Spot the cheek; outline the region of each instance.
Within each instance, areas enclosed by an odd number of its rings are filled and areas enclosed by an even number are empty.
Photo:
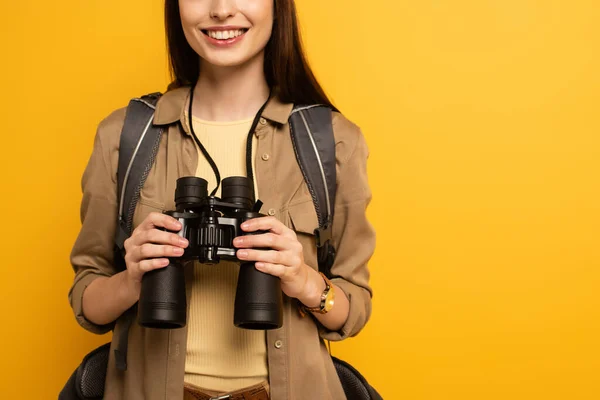
[[[179,1],[179,7],[181,22],[185,31],[191,25],[193,25],[193,20],[197,19],[197,15],[196,7],[193,6],[193,2],[188,0]]]
[[[271,26],[266,25],[266,26],[261,28],[260,33],[257,37],[257,46],[263,48],[266,46],[272,34],[272,26]]]
[[[274,9],[273,0],[261,0],[250,4],[246,14],[249,15],[254,26],[260,30],[260,40],[267,42],[271,35],[273,26],[273,15]]]
[[[186,0],[182,0],[179,2],[180,10],[180,15],[183,31],[187,41],[198,54],[201,50],[199,35],[200,33],[197,28],[205,12],[197,2]]]

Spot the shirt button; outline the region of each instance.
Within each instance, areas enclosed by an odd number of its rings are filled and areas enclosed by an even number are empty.
[[[268,210],[268,215],[273,216],[277,213],[276,212],[275,209],[272,208]]]
[[[274,344],[275,348],[279,349],[283,346],[283,342],[281,340],[277,340]]]
[[[270,157],[269,154],[266,153],[261,156],[262,160],[267,161],[268,161]]]
[[[259,121],[261,125],[266,125],[267,122],[265,118],[261,117]]]

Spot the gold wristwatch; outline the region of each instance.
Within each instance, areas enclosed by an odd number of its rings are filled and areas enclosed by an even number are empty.
[[[307,307],[301,303],[300,312],[302,316],[306,315],[306,312],[318,313],[319,314],[325,314],[329,312],[334,306],[335,294],[334,288],[330,280],[321,272],[319,272],[324,280],[326,285],[325,289],[321,295],[321,301],[319,307]]]

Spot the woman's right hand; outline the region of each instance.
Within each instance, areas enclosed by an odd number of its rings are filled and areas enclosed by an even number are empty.
[[[170,263],[168,257],[179,257],[183,255],[185,248],[189,245],[188,241],[177,234],[167,231],[172,231],[179,232],[182,228],[181,223],[174,218],[163,213],[151,212],[136,228],[128,239],[124,243],[126,253],[125,258],[127,270],[128,281],[132,283],[138,294],[141,287],[141,281],[143,276],[146,272],[165,267]],[[166,231],[157,228],[164,228]]]

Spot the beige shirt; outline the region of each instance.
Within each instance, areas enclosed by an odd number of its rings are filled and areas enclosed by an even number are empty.
[[[185,372],[185,382],[204,388],[221,392],[233,391],[260,383],[268,379],[267,356],[265,332],[238,328],[233,325],[234,304],[240,264],[229,261],[222,261],[216,265],[207,265],[196,262],[194,266],[194,276],[192,281],[188,320],[188,333]],[[231,176],[246,176],[246,150],[247,136],[253,120],[229,122],[212,122],[193,118],[194,132],[217,166],[222,179]],[[198,164],[195,175],[207,180],[209,193],[216,187],[216,179],[213,169],[198,148]],[[253,135],[253,153],[255,153],[256,139]],[[220,197],[221,185],[215,195]]]
[[[283,327],[266,332],[270,391],[272,400],[345,399],[344,392],[323,339],[338,341],[356,335],[365,326],[371,313],[371,291],[367,264],[375,249],[375,233],[364,212],[371,199],[366,170],[368,151],[366,142],[359,128],[339,113],[333,112],[333,124],[336,150],[337,188],[331,239],[338,253],[330,272],[336,277],[332,280],[349,298],[349,316],[340,331],[327,330],[310,316],[302,318],[297,310],[298,300],[283,296]],[[84,317],[82,306],[82,296],[87,286],[97,278],[119,273],[113,262],[113,244],[117,226],[116,177],[120,133],[124,122],[126,109],[119,109],[106,118],[99,126],[90,158],[82,178],[81,229],[73,247],[70,258],[75,274],[69,297],[77,322],[87,330],[100,334],[114,330],[105,386],[105,400],[181,400],[183,393],[188,328],[165,330],[145,328],[136,323],[132,323],[128,342],[128,371],[117,371],[114,354],[117,339],[124,325],[122,319],[103,326],[95,325]],[[303,247],[305,263],[317,270],[317,253],[314,231],[318,226],[317,217],[310,193],[296,159],[287,122],[293,105],[282,102],[274,95],[265,108],[255,133],[257,140],[255,163],[255,176],[263,205],[262,212],[272,214],[295,232]],[[157,104],[154,123],[165,128],[154,164],[143,187],[133,218],[134,229],[150,212],[175,209],[174,196],[177,178],[192,175],[197,171],[198,153],[183,113],[191,88],[183,87],[165,93]],[[190,267],[186,271],[186,294],[190,296],[193,271]]]

